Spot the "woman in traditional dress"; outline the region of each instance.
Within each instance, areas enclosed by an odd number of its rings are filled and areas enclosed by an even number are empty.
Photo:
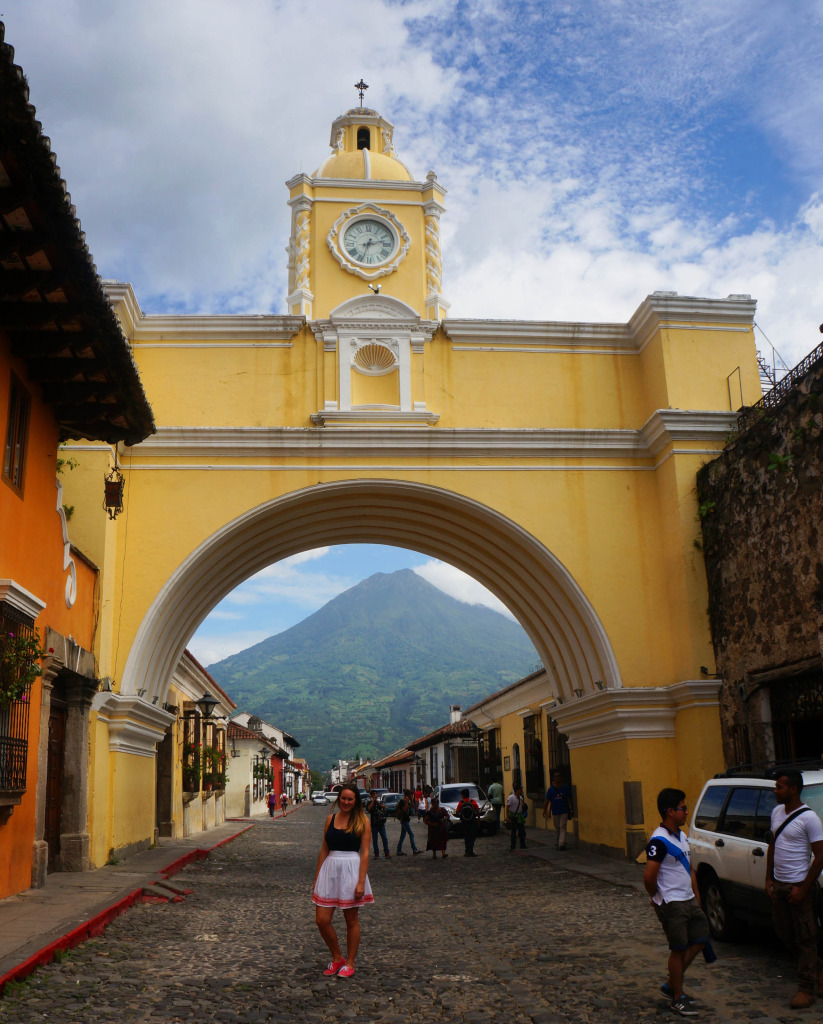
[[[327,818],[324,827],[324,837],[317,863],[312,899],[316,907],[316,922],[321,935],[333,958],[323,974],[350,978],[355,972],[354,964],[360,940],[359,908],[374,901],[367,874],[371,829],[357,786],[345,785],[339,791],[336,804],[338,810]],[[347,955],[343,958],[332,920],[334,909],[342,909],[346,924],[347,942]]]
[[[447,809],[441,807],[437,797],[431,797],[430,806],[424,818],[424,823],[428,826],[427,849],[432,851],[434,860],[437,856],[437,851],[441,851],[442,858],[447,857],[446,849],[448,838],[448,821],[449,813]]]

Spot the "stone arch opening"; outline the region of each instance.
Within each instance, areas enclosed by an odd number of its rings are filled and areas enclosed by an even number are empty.
[[[380,480],[358,480],[323,484],[300,490],[252,509],[221,528],[192,552],[170,577],[149,608],[137,632],[124,671],[121,693],[129,696],[145,689],[147,701],[165,702],[171,676],[192,634],[218,602],[252,574],[290,555],[321,546],[349,543],[380,543],[415,550],[446,561],[476,578],[506,604],[531,638],[562,700],[599,689],[621,687],[617,660],[597,614],[570,573],[547,548],[516,523],[477,501],[430,485]]]

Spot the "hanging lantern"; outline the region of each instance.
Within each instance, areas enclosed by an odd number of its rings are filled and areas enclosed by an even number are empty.
[[[104,478],[104,507],[110,519],[114,520],[123,511],[124,477],[116,463],[114,467]]]
[[[210,719],[215,708],[220,702],[210,694],[207,691],[200,699],[195,702],[198,708],[199,708],[204,719]]]

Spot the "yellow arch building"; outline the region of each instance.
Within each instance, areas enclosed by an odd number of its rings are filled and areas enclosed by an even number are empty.
[[[652,823],[657,789],[678,784],[691,792],[722,763],[716,683],[700,671],[713,668],[702,557],[696,546],[695,472],[724,444],[737,408],[761,396],[752,330],[755,304],[747,295],[714,300],[658,292],[645,298],[627,324],[450,319],[441,283],[440,222],[446,194],[433,172],[418,182],[396,155],[392,125],[373,110],[355,107],[332,123],[331,153],[312,175],[298,174],[288,182],[291,222],[287,315],[143,315],[129,285],[111,282],[106,286],[129,340],[158,426],[155,436],[118,452],[127,495],[125,513],[102,529],[80,510],[89,477],[110,464],[109,450],[79,445],[67,500],[78,505],[74,542],[103,569],[97,660],[112,689],[97,694],[93,711],[91,847],[96,864],[114,850],[151,842],[155,825],[155,748],[174,724],[163,704],[186,643],[215,604],[250,574],[289,554],[330,543],[377,542],[411,548],[445,560],[476,577],[506,603],[530,635],[547,671],[533,711],[553,705],[552,716],[567,735],[578,798],[580,841],[630,854],[624,782]]]

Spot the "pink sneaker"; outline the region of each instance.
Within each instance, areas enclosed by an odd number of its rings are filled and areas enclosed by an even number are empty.
[[[341,968],[338,973],[338,977],[352,977],[355,973],[355,968],[347,965]]]
[[[329,976],[336,975],[341,969],[345,967],[345,959],[340,959],[342,960],[330,962],[326,970],[322,971],[324,975]]]

